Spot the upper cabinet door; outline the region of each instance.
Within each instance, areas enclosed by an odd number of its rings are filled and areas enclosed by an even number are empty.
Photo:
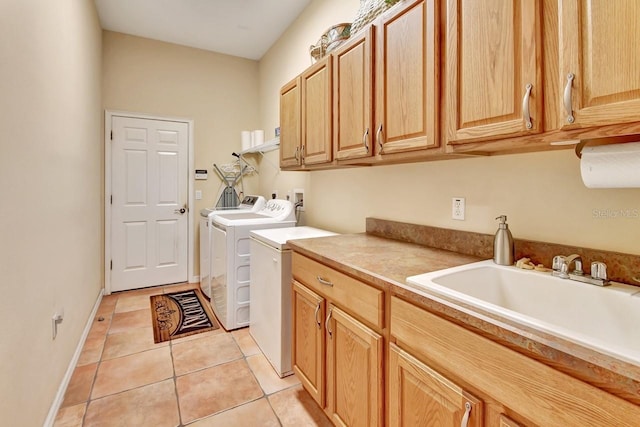
[[[336,159],[362,158],[372,156],[373,152],[372,140],[373,128],[372,94],[373,86],[373,30],[370,26],[352,39],[337,52],[333,54],[333,105],[334,135],[333,140]]]
[[[640,40],[640,3],[636,0],[564,0],[559,2],[560,82],[563,89],[561,103],[561,122],[563,127],[586,127],[640,121],[640,52],[637,47]]]
[[[300,78],[298,77],[283,86],[280,92],[280,126],[281,130],[280,139],[280,167],[300,166],[301,130],[301,112],[300,89]]]
[[[542,131],[542,102],[541,25],[541,10],[539,0],[447,0],[446,22],[446,73],[443,83],[446,88],[447,142],[451,144],[523,135]]]
[[[332,57],[329,55],[306,70],[301,76],[302,102],[302,162],[306,165],[325,163],[331,162],[333,154],[332,147]]]
[[[376,22],[376,95],[375,132],[374,139],[376,154],[386,154],[435,147],[439,147],[438,134],[438,100],[439,34],[437,1],[433,0],[411,1],[396,13],[384,15],[382,19]]]

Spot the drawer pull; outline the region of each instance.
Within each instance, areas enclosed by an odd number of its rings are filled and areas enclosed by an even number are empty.
[[[467,427],[468,425],[470,415],[472,408],[471,404],[468,402],[466,402],[465,405],[465,412],[461,422],[461,427]]]
[[[318,316],[320,309],[321,304],[319,301],[318,303],[315,310],[314,317],[319,330],[321,327],[321,321],[318,317]]]
[[[567,123],[574,123],[575,119],[572,108],[572,83],[575,77],[573,73],[569,73],[567,76],[567,81],[564,92],[564,105],[567,115]]]
[[[325,329],[326,329],[328,333],[330,338],[332,338],[332,332],[330,328],[330,321],[332,314],[332,308],[330,308],[325,323]]]
[[[323,285],[333,287],[333,283],[329,281],[324,279],[320,276],[318,274],[317,278],[318,282]]]
[[[532,84],[526,84],[526,90],[523,101],[523,116],[525,124],[526,129],[532,129],[533,126],[530,114],[530,109],[529,102],[532,89]]]

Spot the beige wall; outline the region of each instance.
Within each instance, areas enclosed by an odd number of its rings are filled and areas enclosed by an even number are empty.
[[[101,32],[93,0],[63,0],[52,2],[29,0],[3,0],[0,6],[0,126],[2,130],[0,164],[0,237],[0,323],[2,327],[0,346],[0,424],[10,426],[39,426],[44,422],[102,287],[102,205],[101,64]],[[56,340],[52,339],[52,316],[58,308],[64,308],[64,316]]]
[[[494,217],[507,213],[514,237],[640,254],[640,218],[637,214],[630,218],[615,214],[622,209],[640,214],[640,189],[600,190],[588,189],[581,183],[578,159],[572,151],[563,151],[400,165],[312,172],[279,172],[261,173],[261,188],[276,187],[283,191],[302,184],[306,189],[307,224],[342,232],[364,232],[366,217],[371,216],[422,224],[494,234],[497,227]],[[281,86],[309,66],[307,49],[327,27],[335,23],[352,20],[359,5],[359,0],[315,0],[260,62],[261,123],[266,128],[277,126],[278,93]],[[451,219],[451,197],[466,197],[466,221],[456,221]],[[268,157],[277,163],[277,152]]]
[[[279,126],[279,89],[310,65],[309,47],[317,42],[322,33],[333,25],[343,22],[351,22],[358,11],[360,0],[314,0],[301,14],[260,61],[260,123],[269,137],[273,137],[275,128]],[[305,197],[310,188],[312,176],[308,173],[279,171],[279,150],[265,154],[266,161],[260,162],[260,191],[268,193],[277,190],[280,198],[284,198],[292,189],[305,188]],[[301,216],[301,224],[309,223],[306,210]]]
[[[233,153],[241,150],[240,131],[258,129],[258,62],[211,52],[107,31],[103,32],[103,104],[105,109],[193,119],[194,123],[195,169],[208,169],[209,176],[207,181],[195,180],[195,190],[202,190],[203,198],[192,208],[195,220],[199,220],[199,209],[215,205],[221,189],[221,181],[213,171],[212,163],[221,164],[234,162]],[[244,180],[246,194],[258,192],[257,175]],[[196,222],[193,244],[195,251],[195,274],[199,274],[198,227]]]

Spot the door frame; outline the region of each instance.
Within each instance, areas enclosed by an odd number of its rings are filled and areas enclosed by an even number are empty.
[[[131,118],[178,122],[187,124],[188,128],[187,142],[188,146],[188,176],[187,180],[188,204],[189,209],[187,214],[188,224],[187,246],[188,250],[187,259],[188,275],[187,279],[189,283],[197,283],[200,279],[195,275],[194,266],[194,259],[195,251],[193,245],[194,239],[193,235],[195,228],[194,220],[195,204],[193,187],[195,178],[192,172],[194,168],[194,120],[176,117],[158,116],[147,114],[113,110],[105,110],[104,135],[104,258],[104,295],[111,295],[111,261],[112,257],[111,248],[111,204],[110,199],[112,190],[111,185],[112,152],[111,145],[112,118],[116,116]]]

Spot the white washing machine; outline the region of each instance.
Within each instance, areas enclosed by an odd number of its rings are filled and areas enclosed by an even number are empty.
[[[251,280],[250,287],[250,333],[279,376],[283,377],[292,373],[291,347],[292,341],[291,283],[292,279],[291,260],[291,251],[287,243],[288,240],[329,236],[337,234],[328,231],[306,226],[300,227],[259,230],[250,232],[251,240],[250,247],[252,259],[250,269]]]
[[[266,202],[265,198],[261,196],[250,195],[244,197],[241,203],[236,207],[230,208],[202,209],[200,212],[201,217],[200,222],[200,283],[201,291],[209,298],[211,297],[210,284],[211,271],[210,269],[211,263],[212,231],[211,222],[214,214],[218,214],[236,212],[253,212],[262,209]]]
[[[238,212],[215,214],[212,218],[212,253],[211,276],[211,296],[210,303],[219,321],[226,330],[231,330],[243,327],[249,326],[250,288],[250,231],[271,228],[282,228],[295,226],[295,214],[293,204],[289,201],[277,199],[269,199],[262,209],[256,212]]]

